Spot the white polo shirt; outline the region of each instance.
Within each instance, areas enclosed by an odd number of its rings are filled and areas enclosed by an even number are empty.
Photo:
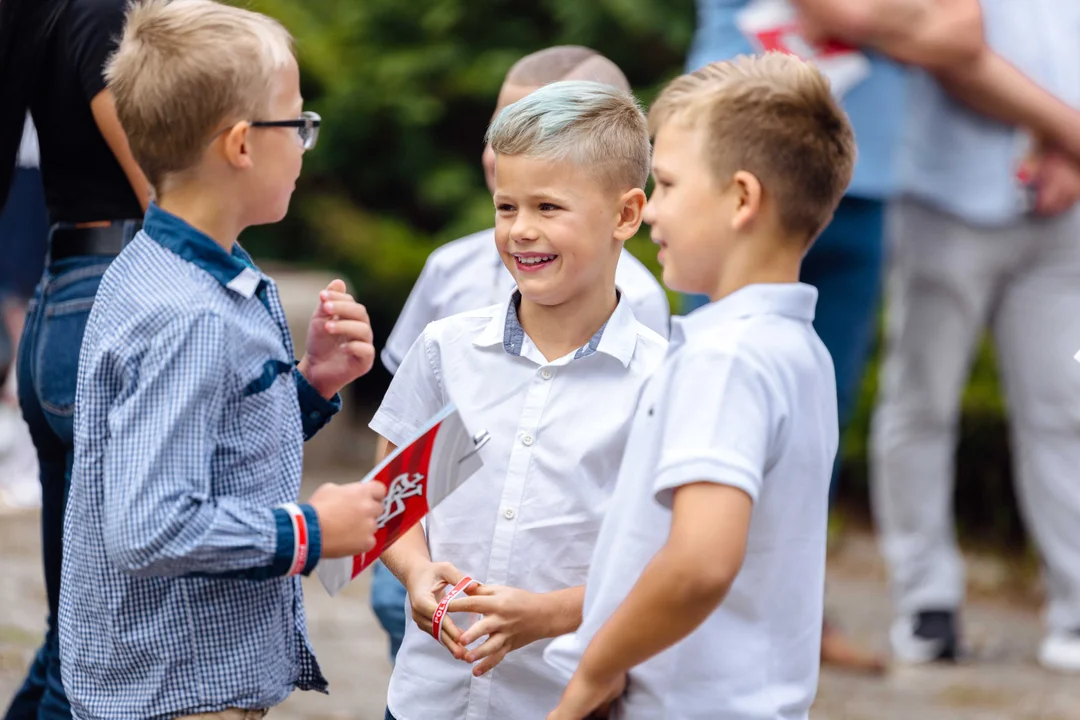
[[[607,322],[585,346],[551,363],[545,360],[519,324],[515,303],[508,298],[500,305],[457,315],[430,324],[407,353],[370,427],[396,445],[409,437],[449,400],[457,404],[467,427],[488,430],[492,440],[481,450],[484,467],[427,516],[426,533],[432,560],[450,562],[479,581],[542,593],[584,584],[595,541],[613,489],[636,401],[647,378],[663,360],[667,341],[636,321],[627,303],[621,301]],[[545,640],[513,652],[483,678],[472,677],[472,665],[453,658],[443,646],[409,621],[390,683],[387,705],[398,720],[542,718],[557,703],[564,685],[542,658]],[[466,616],[453,618],[461,627],[471,620]]]
[[[515,287],[513,277],[502,262],[495,244],[494,229],[488,229],[453,241],[439,247],[431,253],[402,310],[381,354],[383,365],[392,373],[396,372],[401,360],[428,323],[456,314],[501,303]],[[624,249],[616,269],[616,283],[638,321],[666,338],[669,332],[670,310],[665,291],[649,270],[636,258]]]
[[[684,318],[674,318],[668,357],[646,386],[634,418],[613,499],[603,524],[587,580],[584,619],[578,632],[552,641],[545,657],[568,680],[590,640],[629,593],[646,566],[669,537],[673,489],[702,480],[733,486],[748,492],[754,503],[745,561],[725,600],[696,631],[672,648],[632,670],[619,717],[634,720],[804,720],[816,695],[823,607],[828,486],[839,438],[834,373],[831,357],[812,327],[817,290],[804,284],[751,285]],[[701,563],[709,562],[710,548],[701,548]]]

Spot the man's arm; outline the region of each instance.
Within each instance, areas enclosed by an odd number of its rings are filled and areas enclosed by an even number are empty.
[[[917,65],[931,71],[970,61],[978,55],[984,46],[981,11],[977,0],[793,0],[810,36],[816,38],[834,38],[853,44],[870,47],[900,62]]]
[[[551,716],[555,718],[583,718],[609,699],[609,688],[621,688],[624,676],[635,666],[664,651],[689,635],[721,604],[742,566],[753,504],[749,495],[735,487],[708,482],[680,486],[674,491],[672,523],[668,540],[648,565],[624,601],[597,633],[585,651],[578,669],[566,690],[559,708]],[[708,548],[709,562],[702,562],[702,548]]]
[[[794,0],[806,26],[808,35],[817,39],[832,37],[854,44],[870,47],[900,62],[916,65],[933,74],[950,94],[976,111],[1004,123],[1028,128],[1080,162],[1080,114],[1034,82],[985,44],[979,0]]]

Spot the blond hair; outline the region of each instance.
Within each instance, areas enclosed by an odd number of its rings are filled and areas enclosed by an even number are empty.
[[[608,187],[615,189],[644,188],[649,172],[651,149],[646,118],[640,107],[630,94],[603,83],[587,81],[562,81],[546,85],[503,109],[488,128],[487,139],[496,154],[525,156],[556,161],[571,161],[593,174]]]
[[[673,80],[663,90],[649,113],[650,134],[654,135],[668,122],[705,130],[705,155],[717,180],[725,184],[740,169],[754,174],[775,202],[782,227],[789,233],[816,237],[829,222],[852,177],[856,152],[854,135],[848,119],[831,94],[829,82],[814,66],[789,55],[774,52],[759,56],[741,56],[729,61],[714,63]]]
[[[132,153],[156,190],[167,175],[185,171],[196,164],[214,133],[230,122],[258,119],[269,110],[275,73],[293,60],[291,35],[277,22],[261,14],[208,0],[141,0],[130,5],[121,42],[107,65],[105,75],[116,102],[118,116],[128,138]]]
[[[582,46],[562,45],[547,48],[527,55],[516,62],[507,73],[505,83],[525,87],[540,87],[555,82],[566,80],[585,80],[607,84],[629,93],[631,89],[630,84],[622,70],[612,61],[595,50]]]

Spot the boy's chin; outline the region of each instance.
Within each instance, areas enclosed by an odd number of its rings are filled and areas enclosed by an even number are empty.
[[[269,201],[258,208],[251,221],[248,225],[253,226],[273,224],[279,222],[285,218],[288,212],[291,196],[291,195],[282,200]]]
[[[667,265],[663,268],[662,281],[665,287],[673,291],[690,295],[710,295],[713,289],[708,287],[701,283],[690,281],[681,277],[672,269],[670,265]]]

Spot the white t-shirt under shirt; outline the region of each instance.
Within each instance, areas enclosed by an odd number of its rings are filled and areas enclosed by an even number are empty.
[[[513,277],[503,264],[496,248],[493,229],[488,229],[442,245],[431,253],[387,341],[381,356],[384,366],[394,374],[401,360],[428,323],[456,314],[503,302],[514,288]],[[657,280],[643,264],[624,249],[616,270],[616,283],[638,321],[666,338],[669,330],[670,311],[666,294]]]
[[[401,444],[446,403],[454,401],[470,431],[488,430],[492,438],[481,451],[484,467],[437,507],[426,520],[427,541],[433,561],[448,561],[478,581],[541,593],[582,585],[618,471],[638,395],[648,376],[663,360],[667,341],[636,321],[627,301],[620,301],[609,320],[584,347],[548,363],[522,329],[509,291],[502,304],[449,317],[429,325],[405,356],[370,427],[395,444]],[[409,621],[389,687],[388,705],[397,720],[542,718],[557,703],[565,684],[543,660],[544,641],[510,653],[494,670],[479,679],[472,676],[472,666],[454,658],[442,645]],[[453,618],[461,626],[468,625],[468,616]]]
[[[619,717],[634,720],[804,720],[815,697],[819,667],[824,588],[828,487],[839,435],[832,359],[812,327],[817,290],[802,284],[751,285],[684,318],[674,318],[668,357],[645,387],[633,421],[614,496],[600,533],[587,580],[583,623],[577,632],[551,642],[545,657],[568,680],[593,636],[621,603],[670,534],[672,492],[682,485],[703,481],[733,486],[748,492],[754,503],[744,564],[725,600],[690,637],[632,670]],[[709,550],[702,547],[702,562],[708,562]]]

